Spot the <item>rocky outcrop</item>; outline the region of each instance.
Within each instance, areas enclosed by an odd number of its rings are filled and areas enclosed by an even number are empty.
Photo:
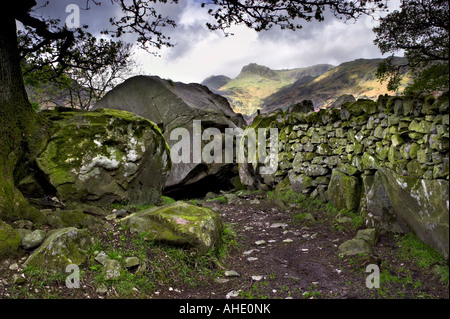
[[[449,113],[448,91],[439,96],[423,95],[412,97],[396,97],[380,96],[377,101],[365,100],[344,103],[339,108],[323,109],[318,112],[302,113],[278,111],[267,115],[261,115],[256,126],[279,128],[278,171],[270,176],[261,176],[248,165],[241,166],[247,178],[241,178],[244,184],[262,189],[273,188],[282,180],[288,180],[292,190],[328,201],[340,209],[352,210],[361,214],[367,226],[390,232],[414,232],[418,237],[448,258],[449,224]]]
[[[44,241],[28,258],[24,265],[25,267],[32,266],[43,268],[49,271],[60,271],[64,272],[67,266],[71,264],[78,265],[85,261],[88,252],[94,241],[90,234],[87,230],[81,230],[71,227],[56,230],[47,237]]]
[[[138,204],[155,203],[159,198],[170,168],[170,151],[158,127],[152,122],[126,111],[108,110],[97,110],[93,112],[86,112],[69,109],[58,109],[42,112],[43,116],[53,121],[54,131],[45,149],[36,159],[37,165],[48,184],[47,188],[54,191],[61,201],[92,202],[106,204],[114,202],[126,202]]]
[[[95,105],[94,109],[103,108],[111,108],[129,111],[155,122],[161,129],[166,140],[170,147],[179,142],[179,136],[170,138],[171,132],[177,128],[184,128],[188,130],[192,140],[194,120],[201,120],[201,130],[208,128],[215,128],[224,133],[225,129],[242,127],[245,121],[241,115],[233,112],[226,99],[214,94],[205,87],[199,84],[187,84],[165,80],[155,76],[136,76],[119,85],[109,92]],[[207,191],[216,189],[220,187],[230,187],[229,179],[237,175],[235,165],[225,162],[208,164],[203,162],[199,163],[194,161],[192,155],[193,143],[190,143],[190,162],[173,163],[172,168],[165,184],[165,192],[173,197],[177,197],[176,194],[182,192],[186,194],[192,189],[205,189],[204,195]],[[206,145],[205,141],[201,141],[202,145]],[[206,182],[206,186],[202,184]]]
[[[134,213],[129,216],[122,219],[121,222],[133,231],[144,235],[147,240],[153,240],[194,248],[201,252],[206,252],[213,248],[217,249],[221,246],[222,223],[218,215],[208,208],[200,207],[183,202],[177,202],[161,207],[156,207]]]

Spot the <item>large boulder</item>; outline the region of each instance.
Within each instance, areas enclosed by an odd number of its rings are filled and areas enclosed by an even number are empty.
[[[222,160],[221,163],[208,163],[193,161],[193,134],[194,120],[201,120],[201,129],[214,128],[224,133],[226,128],[238,129],[244,126],[245,122],[241,114],[235,114],[226,99],[213,93],[205,86],[198,84],[187,84],[165,80],[155,76],[136,76],[127,80],[110,91],[93,108],[110,108],[129,111],[155,122],[161,129],[167,142],[171,148],[180,141],[177,135],[172,141],[169,136],[175,128],[186,128],[190,135],[189,162],[174,163],[165,184],[167,193],[174,197],[176,192],[188,192],[193,189],[203,189],[207,191],[229,185],[229,178],[238,175],[235,166]],[[208,179],[207,185],[200,185]],[[199,183],[195,187],[191,187],[193,183]],[[203,147],[206,141],[200,141]]]
[[[392,205],[401,224],[407,225],[408,229],[414,232],[420,239],[434,248],[448,258],[449,254],[449,181],[437,179],[435,180],[426,180],[415,177],[398,175],[393,171],[387,168],[383,168],[379,171],[383,174],[385,182],[384,186],[389,196]]]
[[[88,230],[80,230],[73,227],[69,227],[56,230],[47,237],[38,249],[35,250],[28,258],[24,265],[25,266],[32,266],[42,268],[51,271],[64,271],[69,264],[74,264],[78,265],[84,262],[90,249],[94,242]]]
[[[103,204],[108,204],[114,202],[127,202],[137,204],[155,203],[159,198],[170,168],[170,151],[158,127],[148,120],[126,111],[108,110],[97,110],[93,112],[77,111],[70,109],[58,109],[49,111],[43,111],[41,115],[53,121],[54,131],[48,144],[45,149],[36,160],[38,166],[48,182],[48,186],[55,191],[60,200],[67,201],[97,202]]]
[[[185,246],[197,249],[201,252],[205,252],[213,248],[218,249],[221,244],[222,224],[221,220],[218,215],[208,208],[200,207],[179,201],[178,202],[160,207],[156,207],[140,211],[132,214],[122,219],[122,223],[127,226],[133,231],[144,235],[146,239],[164,242],[175,245]]]
[[[431,180],[421,179],[414,176],[402,176],[387,168],[382,168],[373,175],[363,178],[363,193],[360,211],[364,218],[374,226],[380,229],[393,232],[413,232],[424,242],[431,246],[448,258],[449,250],[449,182],[441,179]]]

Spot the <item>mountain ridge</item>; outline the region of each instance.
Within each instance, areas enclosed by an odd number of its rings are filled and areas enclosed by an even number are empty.
[[[235,112],[243,114],[246,119],[252,118],[257,111],[268,112],[278,108],[286,109],[291,105],[306,100],[312,100],[316,109],[330,107],[337,98],[344,94],[353,95],[356,99],[361,98],[375,99],[380,95],[388,93],[387,83],[380,83],[376,77],[376,73],[379,63],[383,61],[383,57],[374,59],[358,59],[341,63],[337,66],[326,64],[317,64],[312,66],[292,69],[275,70],[268,67],[253,63],[243,66],[240,73],[233,79],[222,75],[209,77],[201,83],[215,93],[224,96],[229,102]],[[394,64],[406,64],[406,58],[394,57]],[[401,85],[401,91],[406,85],[410,78],[406,76]]]
[[[322,64],[306,67],[290,69],[275,70],[265,66],[251,63],[242,67],[240,72],[233,80],[223,75],[210,76],[200,83],[206,86],[213,92],[221,95],[228,99],[235,112],[249,116],[263,107],[263,99],[275,93],[281,89],[303,79],[304,82],[309,81],[324,73],[335,66],[327,64]]]
[[[376,76],[378,65],[385,59],[379,58],[377,59],[358,59],[342,63],[336,67],[323,74],[311,81],[306,83],[295,83],[287,87],[281,89],[265,99],[262,111],[267,112],[280,108],[285,109],[290,105],[300,102],[307,99],[312,101],[316,109],[329,107],[338,98],[342,95],[352,95],[357,99],[362,98],[375,99],[380,95],[388,93],[387,82],[380,83]],[[406,58],[394,57],[393,64],[406,64]],[[409,80],[407,75],[403,80],[401,86],[401,90],[405,87]]]

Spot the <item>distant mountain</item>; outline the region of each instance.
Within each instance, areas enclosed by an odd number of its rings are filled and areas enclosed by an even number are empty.
[[[303,81],[301,79],[290,85],[282,88],[263,100],[263,112],[269,112],[275,109],[280,108],[286,109],[290,105],[300,102],[307,99],[312,101],[316,109],[328,107],[343,94],[352,95],[357,99],[362,98],[376,99],[379,95],[388,93],[387,87],[387,83],[381,83],[377,80],[375,75],[379,64],[384,59],[358,59],[353,61],[343,63],[318,77],[310,81]],[[397,57],[393,59],[395,64],[406,64],[406,59]],[[407,83],[410,79],[406,76],[402,83],[401,90]]]
[[[249,116],[262,108],[264,99],[284,88],[296,83],[305,84],[335,67],[328,64],[320,64],[309,67],[283,70],[273,70],[265,66],[252,63],[243,67],[239,75],[233,79],[223,76],[215,76],[209,77],[202,82],[203,85],[207,86],[210,90],[227,98],[235,112]]]
[[[214,75],[205,79],[201,84],[207,86],[212,92],[216,93],[221,87],[225,85],[232,79],[228,77],[223,75]]]

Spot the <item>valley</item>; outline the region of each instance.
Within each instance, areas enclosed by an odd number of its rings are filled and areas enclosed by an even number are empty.
[[[312,66],[287,70],[275,70],[253,63],[243,67],[239,75],[233,79],[222,75],[210,76],[201,83],[215,93],[224,96],[229,102],[235,112],[243,114],[247,120],[253,119],[259,109],[263,113],[268,113],[280,108],[285,110],[291,105],[306,100],[311,100],[316,110],[320,108],[327,108],[340,96],[346,94],[352,95],[356,98],[376,99],[380,95],[389,93],[386,83],[380,83],[375,76],[378,65],[383,59],[358,59],[335,66],[328,64],[320,64]],[[405,58],[394,58],[394,64],[406,64]],[[405,77],[399,91],[403,90],[410,78]]]

